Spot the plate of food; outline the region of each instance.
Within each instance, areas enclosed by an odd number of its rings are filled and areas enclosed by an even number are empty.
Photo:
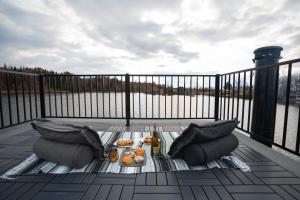
[[[146,136],[142,138],[139,139],[139,142],[141,142],[145,144],[151,144],[151,140],[152,136],[150,135],[151,136]],[[161,140],[159,139],[158,139],[159,141]]]
[[[147,160],[146,154],[144,149],[140,147],[138,147],[134,149],[126,149],[122,151],[119,162],[120,165],[126,167],[138,167],[143,166],[146,164],[146,160]]]
[[[114,141],[114,145],[120,147],[131,147],[134,143],[135,142],[131,139],[118,139],[115,143]]]

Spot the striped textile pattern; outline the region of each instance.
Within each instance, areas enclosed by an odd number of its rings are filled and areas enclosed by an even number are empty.
[[[72,168],[40,159],[34,154],[33,154],[18,165],[6,172],[2,177],[7,177],[15,175],[25,174],[48,173],[60,174],[67,173],[85,172],[90,173],[99,173],[103,172],[118,173],[130,173],[153,172],[171,171],[190,170],[202,170],[210,168],[238,168],[240,167],[229,159],[220,159],[212,161],[204,165],[194,166],[188,166],[184,160],[180,159],[170,159],[167,153],[174,139],[180,135],[180,132],[159,132],[159,138],[161,142],[161,155],[153,158],[150,154],[150,145],[140,142],[140,139],[151,134],[151,131],[139,132],[118,132],[98,132],[100,138],[105,145],[111,145],[119,139],[124,138],[128,139],[130,138],[134,140],[134,145],[130,148],[134,148],[138,146],[144,148],[147,155],[147,160],[146,165],[139,167],[121,167],[118,162],[111,163],[107,158],[104,160],[95,160],[80,169],[76,169]],[[117,147],[119,155],[125,148]]]

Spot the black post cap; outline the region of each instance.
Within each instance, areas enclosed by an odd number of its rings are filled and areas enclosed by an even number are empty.
[[[267,58],[271,58],[280,59],[280,54],[283,49],[282,47],[278,46],[265,46],[267,47],[262,47],[255,50],[254,52],[255,56],[254,60],[258,60]]]

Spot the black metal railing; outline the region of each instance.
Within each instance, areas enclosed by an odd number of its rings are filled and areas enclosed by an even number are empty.
[[[4,128],[30,121],[37,118],[41,116],[40,114],[39,79],[38,74],[24,73],[1,70],[0,73],[0,78],[1,82],[0,89],[0,118],[1,128]]]
[[[253,101],[254,95],[258,95],[262,98],[267,99],[266,96],[270,95],[267,90],[264,94],[258,94],[255,91],[255,76],[259,73],[266,73],[265,81],[266,85],[264,87],[268,88],[269,80],[269,75],[275,71],[277,74],[276,86],[275,91],[277,98],[273,98],[273,102],[265,102],[265,105],[260,105],[260,108],[259,112],[276,112],[275,122],[273,126],[274,138],[272,144],[289,152],[294,154],[299,155],[300,129],[300,111],[299,107],[300,103],[300,58],[279,63],[275,65],[267,66],[259,68],[251,68],[243,70],[222,74],[220,75],[219,96],[219,111],[218,120],[237,118],[240,122],[237,128],[251,135],[253,134],[253,130],[251,129],[253,120]],[[273,104],[277,105],[273,108],[268,108],[268,104]],[[268,123],[273,120],[271,119],[267,122],[262,121],[258,123]]]
[[[266,72],[268,81],[268,74],[275,70],[277,74],[276,87],[277,98],[272,99],[277,107],[272,110],[276,113],[276,121],[272,130],[275,134],[272,144],[295,154],[299,155],[300,126],[300,72],[297,67],[300,66],[300,59],[296,59],[279,63],[275,65],[248,69],[223,74],[211,75],[182,75],[172,74],[157,75],[135,74],[67,75],[41,75],[1,70],[0,75],[0,121],[1,129],[42,117],[53,118],[85,118],[108,119],[125,119],[128,126],[131,119],[212,119],[219,120],[237,118],[240,122],[237,128],[253,136],[253,117],[254,97],[256,93],[255,81],[258,73]],[[269,95],[267,91],[262,97]],[[262,108],[268,107],[268,102]],[[263,109],[259,112],[268,112]]]
[[[45,75],[44,78],[45,104],[45,117],[73,118],[79,118],[122,119],[126,119],[125,110],[125,75],[119,75],[114,75]]]

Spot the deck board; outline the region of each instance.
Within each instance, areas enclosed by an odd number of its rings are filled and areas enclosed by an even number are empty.
[[[228,200],[237,199],[300,199],[300,178],[277,162],[262,155],[244,144],[240,144],[233,154],[237,156],[251,167],[252,173],[245,173],[235,169],[217,169],[217,168],[200,171],[169,172],[129,174],[112,174],[108,173],[98,174],[84,174],[86,173],[52,175],[46,174],[23,175],[12,181],[0,180],[0,200],[5,199],[19,199],[23,200],[36,199],[53,199],[57,200],[62,199],[82,200],[105,199],[140,199],[144,200],[153,199],[187,199],[191,200],[206,199],[224,199]],[[32,153],[32,144],[38,139],[38,134],[31,128],[29,124],[25,124],[8,131],[0,132],[0,173],[4,173],[7,170],[16,165]],[[107,131],[136,131],[153,130],[151,124],[138,123],[129,128],[111,123],[107,123],[89,122],[98,130]],[[160,130],[169,131],[180,131],[186,124],[173,123],[173,124],[159,124]]]

